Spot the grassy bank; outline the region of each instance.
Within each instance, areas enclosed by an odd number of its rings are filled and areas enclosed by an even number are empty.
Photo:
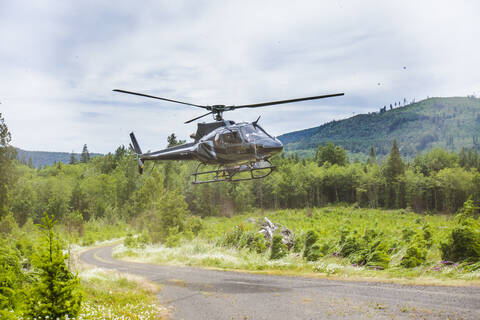
[[[123,319],[140,319],[150,320],[167,319],[168,310],[159,304],[156,295],[159,288],[139,278],[128,275],[123,275],[119,273],[96,268],[82,271],[80,274],[83,290],[85,295],[80,314],[76,319]]]
[[[284,210],[262,213],[258,212],[231,217],[209,217],[204,220],[203,228],[197,237],[191,240],[183,239],[179,246],[171,248],[161,245],[148,246],[144,248],[129,248],[122,246],[115,249],[115,256],[119,258],[152,263],[183,265],[254,271],[285,274],[298,274],[314,276],[354,279],[400,280],[405,282],[430,283],[480,284],[480,268],[474,264],[442,261],[441,246],[446,240],[456,224],[454,217],[438,215],[420,215],[402,210],[389,211],[383,210],[357,209],[350,207],[329,207],[320,209]],[[303,249],[297,250],[291,249],[283,258],[270,260],[270,249],[260,253],[244,245],[226,245],[225,239],[241,229],[243,235],[257,231],[264,217],[268,217],[272,221],[292,230],[299,243],[303,243],[307,230],[316,230],[322,250],[318,261],[307,261],[303,256]],[[366,252],[365,256],[375,256],[379,247],[384,249],[386,257],[382,268],[378,267],[375,260],[371,263],[366,260],[358,263],[359,258],[354,253],[349,256],[341,253],[345,251],[345,245],[355,243],[357,252]],[[422,254],[419,265],[406,267],[404,262],[408,248],[417,246]]]

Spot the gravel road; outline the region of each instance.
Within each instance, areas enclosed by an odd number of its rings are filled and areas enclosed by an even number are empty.
[[[370,282],[343,281],[297,277],[273,276],[187,267],[165,266],[120,261],[112,258],[112,246],[92,249],[83,253],[80,257],[83,262],[103,268],[112,269],[141,276],[153,282],[163,284],[159,297],[163,305],[172,307],[171,319],[177,319],[313,319],[480,319],[480,287],[462,287],[416,286]]]

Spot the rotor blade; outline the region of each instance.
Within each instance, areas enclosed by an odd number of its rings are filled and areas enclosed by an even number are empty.
[[[319,99],[344,95],[344,93],[335,93],[337,94],[333,94],[318,96],[309,97],[294,99],[277,101],[269,102],[254,104],[235,106],[227,106],[232,109],[243,108],[250,108],[268,106],[273,105],[290,103],[308,100],[312,100]]]
[[[205,106],[198,105],[185,102],[178,101],[170,99],[154,96],[140,93],[122,90],[120,89],[114,89],[113,91],[124,93],[141,96],[151,98],[167,101],[181,104],[193,106],[202,108],[207,109],[207,107]]]
[[[190,120],[185,122],[185,124],[187,124],[199,119],[203,117],[213,113],[214,112],[210,112],[205,114]]]

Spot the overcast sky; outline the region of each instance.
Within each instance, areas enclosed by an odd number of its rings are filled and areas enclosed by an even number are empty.
[[[140,92],[198,104],[244,104],[341,92],[346,96],[308,102],[234,111],[225,114],[226,118],[238,121],[253,121],[261,114],[260,124],[274,135],[317,126],[326,122],[373,111],[400,100],[420,100],[430,96],[453,96],[480,95],[480,1],[197,1],[18,1],[0,0],[0,110],[12,134],[13,145],[28,150],[79,152],[85,142],[91,152],[108,153],[129,142],[128,132],[134,131],[144,151],[165,148],[167,135],[173,132],[183,139],[196,130],[196,124],[183,125],[184,121],[205,113],[202,109],[113,92],[114,88]]]

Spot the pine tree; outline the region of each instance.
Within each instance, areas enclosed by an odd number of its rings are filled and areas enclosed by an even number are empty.
[[[29,318],[46,319],[57,319],[72,318],[77,316],[80,309],[82,298],[82,293],[80,287],[80,279],[69,271],[67,267],[66,262],[68,255],[64,255],[60,246],[60,242],[56,239],[55,234],[53,229],[56,222],[53,216],[50,218],[45,212],[40,225],[44,234],[44,245],[32,261],[39,274],[37,279],[34,283],[28,297],[25,315]]]
[[[8,186],[13,182],[14,176],[14,166],[13,161],[16,157],[17,152],[15,148],[10,145],[11,139],[11,135],[1,113],[0,114],[0,218],[7,213],[8,209]]]
[[[376,156],[373,145],[370,149],[369,158],[367,160],[367,164],[371,165],[372,164],[376,163]]]
[[[90,155],[86,144],[84,144],[81,156],[81,162],[83,163],[87,163],[90,159]]]
[[[187,141],[183,140],[177,140],[177,138],[175,134],[173,132],[171,135],[167,137],[167,141],[168,143],[167,148],[173,147],[175,146],[184,144]]]
[[[72,152],[70,155],[70,159],[69,164],[75,164],[77,162],[76,157],[73,151]]]
[[[400,178],[404,174],[405,166],[401,157],[399,149],[397,145],[396,139],[394,139],[391,150],[389,154],[385,163],[386,196],[386,203],[387,207],[402,207],[404,203],[405,193],[405,187],[403,183]]]
[[[394,139],[391,150],[387,158],[385,168],[385,174],[387,181],[392,181],[396,179],[396,177],[403,174],[405,169],[405,166],[403,161],[397,144],[396,139]]]

